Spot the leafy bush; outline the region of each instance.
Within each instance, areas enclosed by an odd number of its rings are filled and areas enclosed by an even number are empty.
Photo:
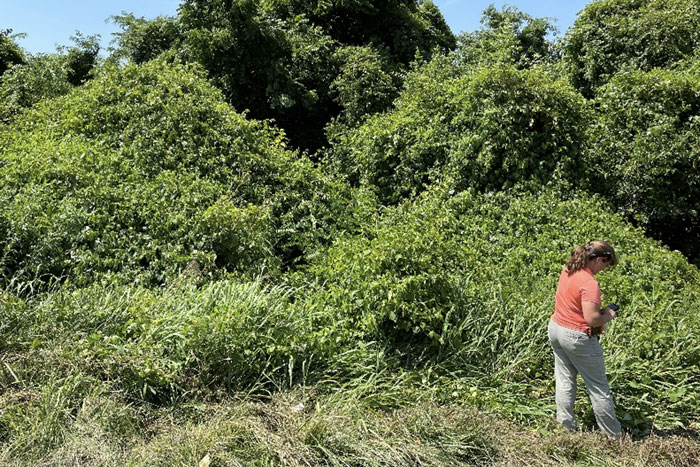
[[[73,89],[73,85],[69,83],[65,57],[59,54],[38,54],[29,56],[23,64],[16,65],[12,69],[5,73],[0,81],[0,119],[0,123],[8,123],[13,116],[43,100],[65,95]]]
[[[405,68],[418,51],[423,57],[430,57],[436,48],[443,51],[454,47],[454,39],[439,11],[432,2],[396,1],[375,3],[366,1],[344,3],[246,0],[226,1],[185,0],[181,5],[178,17],[184,40],[178,52],[188,60],[202,64],[214,82],[224,93],[231,104],[239,111],[248,110],[253,118],[275,120],[285,131],[294,145],[309,150],[319,149],[326,143],[323,128],[342,111],[330,89],[332,83],[339,78],[341,88],[349,88],[346,75],[353,70],[341,69],[346,60],[334,54],[346,46],[366,47],[383,56],[392,69]],[[356,108],[357,99],[344,99],[340,100],[351,105],[353,114],[361,109]],[[381,80],[385,79],[373,63],[363,60]],[[384,96],[388,82],[380,82],[375,91]],[[373,105],[371,111],[386,104],[382,101]]]
[[[503,65],[472,70],[454,65],[449,58],[437,58],[420,70],[412,73],[392,112],[371,117],[363,126],[336,137],[333,147],[333,157],[337,170],[347,175],[353,182],[377,187],[380,198],[384,202],[395,203],[423,190],[425,186],[448,175],[452,177],[459,188],[499,189],[521,183],[544,184],[556,178],[577,178],[578,162],[585,139],[586,110],[582,98],[564,82],[555,80],[545,73],[537,70],[519,70],[512,66]]]
[[[398,89],[394,83],[395,74],[390,70],[391,64],[380,55],[377,51],[370,47],[355,47],[351,46],[339,49],[334,56],[341,64],[340,71],[330,86],[337,94],[337,100],[344,110],[343,119],[351,125],[358,124],[370,115],[389,108]]]
[[[67,94],[75,87],[81,85],[93,77],[96,71],[99,48],[99,36],[84,36],[79,32],[70,38],[75,44],[68,47],[60,46],[58,52],[51,54],[31,54],[5,74],[0,82],[0,123],[8,123],[12,117],[24,110],[31,107],[41,100],[53,98]]]
[[[588,97],[592,97],[595,89],[609,81],[616,73],[630,68],[647,71],[660,67],[666,68],[692,54],[700,45],[700,6],[696,0],[604,0],[589,3],[579,15],[567,35],[564,55],[574,86]]]
[[[100,35],[83,36],[79,31],[71,38],[75,45],[65,48],[66,54],[66,64],[68,81],[75,86],[80,86],[93,77],[95,68],[97,64],[97,59],[100,48],[99,43]]]
[[[697,172],[700,156],[700,80],[696,72],[679,70],[637,71],[619,74],[598,91],[595,102],[596,122],[591,129],[591,144],[588,159],[596,188],[612,201],[619,211],[647,228],[649,233],[696,260],[700,257],[700,177]]]
[[[462,33],[457,39],[457,46],[456,55],[462,64],[476,66],[489,66],[495,63],[504,63],[514,65],[520,68],[530,68],[539,64],[552,62],[557,58],[555,45],[546,37],[551,32],[556,32],[556,28],[545,18],[534,18],[512,6],[504,6],[501,11],[497,10],[493,4],[484,10],[481,20],[482,29],[469,33]]]
[[[16,43],[13,41],[12,30],[0,30],[0,77],[2,77],[7,70],[16,64],[20,64],[24,62],[24,57],[22,51]]]
[[[181,40],[181,36],[178,24],[175,18],[164,16],[160,16],[152,20],[147,20],[142,17],[137,18],[132,14],[123,12],[122,15],[116,15],[109,18],[123,31],[115,33],[116,46],[112,52],[113,56],[120,58],[126,58],[137,64],[146,62],[155,58],[163,52],[172,48]]]
[[[344,185],[322,175],[309,161],[285,149],[283,135],[262,123],[247,120],[224,103],[222,96],[189,67],[156,61],[102,74],[97,79],[68,96],[39,104],[0,134],[1,162],[0,248],[2,252],[0,267],[4,281],[65,276],[84,284],[106,275],[125,272],[126,277],[160,282],[195,259],[204,275],[225,271],[255,274],[275,271],[281,260],[290,265],[303,260],[331,235],[328,229],[339,220],[338,210],[344,210],[350,194]]]
[[[285,130],[295,144],[307,148],[317,149],[321,144],[322,129],[331,114],[337,112],[328,92],[336,68],[331,58],[336,43],[322,29],[315,26],[303,17],[277,18],[257,0],[244,0],[232,2],[213,2],[187,1],[181,6],[179,19],[184,38],[181,53],[188,61],[200,63],[207,71],[213,82],[224,94],[233,107],[239,111],[249,111],[252,118],[260,119],[275,119],[276,123]]]
[[[416,50],[424,58],[429,58],[438,47],[443,53],[454,48],[455,40],[439,9],[433,1],[395,0],[376,2],[365,0],[357,0],[349,2],[336,2],[296,0],[273,0],[267,4],[276,17],[286,19],[301,15],[305,16],[315,25],[319,26],[336,41],[344,45],[357,46],[372,46],[390,53],[393,62],[407,65],[415,58]],[[185,3],[194,4],[199,3],[194,0]]]
[[[59,47],[57,53],[49,54],[33,54],[28,56],[6,73],[0,81],[0,123],[8,123],[13,116],[43,100],[53,98],[67,94],[75,87],[81,85],[95,75],[99,50],[99,36],[83,36],[79,31],[71,39],[75,45],[67,47]]]

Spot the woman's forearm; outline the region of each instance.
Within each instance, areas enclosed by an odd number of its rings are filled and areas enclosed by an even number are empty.
[[[597,303],[584,301],[582,304],[584,320],[589,327],[597,327],[602,326],[606,323],[614,319],[614,312],[606,308],[602,311]]]
[[[590,320],[586,320],[590,327],[597,327],[602,326],[606,323],[610,321],[614,318],[610,312],[606,309],[601,311],[594,319]]]

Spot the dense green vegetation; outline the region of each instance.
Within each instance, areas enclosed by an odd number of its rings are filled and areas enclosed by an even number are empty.
[[[588,150],[590,163],[595,169],[600,191],[613,201],[620,211],[648,228],[649,233],[682,250],[693,259],[700,258],[700,188],[697,176],[700,158],[700,75],[691,68],[677,68],[672,70],[632,71],[619,74],[599,90],[595,104],[597,114],[595,124],[590,127],[592,144]]]
[[[487,67],[455,66],[449,58],[439,58],[407,77],[406,85],[392,111],[371,117],[360,127],[341,133],[334,142],[332,162],[353,183],[375,187],[382,202],[393,204],[417,194],[434,182],[449,177],[459,190],[471,187],[483,190],[495,190],[520,184],[542,185],[568,179],[577,181],[585,142],[586,107],[583,98],[563,81],[554,79],[542,70],[521,70],[506,64]]]
[[[402,72],[416,54],[427,59],[436,49],[444,51],[454,47],[454,38],[435,5],[429,1],[401,1],[375,2],[364,0],[345,2],[302,2],[290,0],[218,0],[214,1],[186,0],[181,4],[179,18],[182,41],[177,53],[189,60],[201,63],[232,105],[239,111],[249,110],[252,118],[274,118],[295,145],[314,150],[324,143],[323,126],[341,113],[347,103],[331,86],[337,77],[344,77],[352,67],[363,66],[362,57],[352,53],[341,53],[345,47],[365,47],[378,56],[382,68],[392,76],[392,87],[400,86]],[[370,90],[379,85],[377,92],[383,92],[384,82],[370,84]],[[391,103],[386,100],[375,102],[375,107]]]
[[[10,30],[0,30],[0,77],[12,66],[16,64],[22,64],[24,60],[22,51],[13,40],[11,35],[12,31]]]
[[[12,67],[3,75],[0,84],[0,123],[7,123],[11,118],[42,100],[61,96],[66,94],[75,87],[80,85],[91,79],[98,60],[99,46],[99,36],[91,36],[85,37],[79,32],[70,38],[74,45],[68,46],[62,46],[58,48],[59,53],[30,55],[25,59],[17,60],[9,63]],[[12,42],[10,49],[17,46]]]
[[[603,0],[590,3],[581,13],[570,31],[564,48],[566,63],[570,70],[572,82],[585,96],[591,97],[597,88],[606,83],[619,72],[633,70],[650,71],[655,68],[667,68],[689,56],[696,55],[700,41],[700,4],[694,0]]]
[[[434,3],[414,1],[299,2],[291,0],[183,1],[177,16],[146,20],[124,12],[111,18],[122,28],[107,56],[99,58],[96,37],[75,33],[72,46],[38,56],[21,51],[10,31],[0,33],[0,285],[0,465],[510,465],[531,464],[696,465],[700,460],[700,278],[699,157],[700,88],[697,40],[697,1],[605,0],[590,3],[561,42],[551,41],[552,24],[511,7],[485,9],[482,30],[453,37]],[[545,330],[552,311],[557,277],[572,247],[595,238],[612,242],[621,263],[599,275],[605,301],[619,303],[622,313],[601,339],[618,414],[630,438],[616,444],[591,435],[563,433],[554,421],[553,361]],[[576,410],[586,429],[594,426],[590,404],[580,395]]]
[[[158,283],[195,260],[200,273],[210,277],[227,272],[242,272],[250,275],[275,274],[281,264],[298,263],[330,238],[333,226],[347,224],[337,220],[349,203],[349,190],[311,165],[309,161],[286,148],[281,133],[263,123],[247,120],[224,103],[221,94],[190,67],[155,61],[139,67],[133,66],[100,75],[96,80],[65,97],[40,103],[0,133],[0,146],[4,155],[2,195],[3,254],[0,269],[5,282],[57,278],[83,285],[116,274]]]

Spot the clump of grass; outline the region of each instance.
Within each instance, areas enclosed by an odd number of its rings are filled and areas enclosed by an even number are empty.
[[[240,283],[223,280],[198,287],[189,284],[162,289],[135,287],[102,288],[97,286],[73,291],[65,290],[39,298],[26,318],[12,327],[17,333],[4,332],[5,348],[21,355],[20,349],[49,354],[46,358],[63,362],[65,373],[69,374],[77,368],[130,393],[136,398],[152,402],[161,402],[183,396],[205,395],[221,389],[255,391],[270,384],[289,384],[306,370],[311,355],[321,356],[310,333],[311,322],[302,309],[290,306],[290,289],[277,286],[264,287],[259,283]],[[13,359],[14,369],[6,365],[2,381],[46,379],[56,368],[48,370],[36,360],[18,357]]]
[[[77,373],[67,377],[54,377],[43,384],[18,390],[8,389],[0,398],[0,438],[3,442],[2,456],[19,461],[40,458],[44,453],[65,450],[67,445],[73,444],[76,438],[76,432],[89,423],[92,433],[110,433],[118,438],[139,430],[137,420],[130,412],[128,406],[121,405],[110,396],[108,387],[94,378],[81,373]]]
[[[353,399],[342,403],[336,398],[329,399],[293,391],[278,394],[265,402],[246,401],[198,407],[182,418],[162,419],[157,425],[154,436],[127,453],[128,462],[137,465],[191,465],[208,456],[213,465],[336,465],[397,466],[410,464],[417,465],[483,464],[494,454],[484,426],[465,412],[443,410],[435,406],[383,412],[360,410]]]

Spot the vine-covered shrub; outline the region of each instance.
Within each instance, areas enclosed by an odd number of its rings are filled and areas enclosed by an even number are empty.
[[[20,64],[24,62],[24,55],[20,47],[16,44],[12,35],[12,30],[0,30],[0,77],[15,64]]]
[[[4,74],[0,80],[0,123],[9,123],[11,118],[42,100],[65,95],[75,87],[69,82],[65,56],[58,54],[38,54],[29,56],[25,62],[14,66]]]
[[[534,18],[512,6],[504,5],[500,11],[492,4],[483,11],[481,20],[482,28],[472,32],[464,32],[458,36],[456,55],[462,63],[478,66],[490,66],[496,63],[508,63],[521,68],[529,68],[554,63],[558,60],[556,44],[548,38],[552,33],[556,34],[557,29],[549,18]]]
[[[473,191],[452,194],[441,188],[428,191],[412,202],[388,210],[362,235],[345,235],[323,254],[317,255],[307,271],[296,271],[288,278],[293,287],[226,280],[195,287],[187,279],[164,288],[92,285],[79,290],[65,289],[24,302],[7,292],[1,298],[0,346],[11,356],[31,348],[35,359],[12,360],[13,370],[0,369],[6,382],[28,377],[41,382],[55,372],[83,372],[110,383],[137,399],[166,403],[173,398],[201,397],[223,390],[255,391],[301,381],[342,381],[371,374],[378,368],[421,368],[420,374],[448,375],[451,382],[472,381],[485,392],[495,391],[494,400],[520,397],[520,405],[542,407],[541,393],[551,392],[553,363],[545,328],[553,309],[556,281],[572,248],[593,238],[612,241],[621,263],[599,275],[604,301],[620,304],[620,314],[603,337],[608,371],[620,413],[630,413],[640,421],[653,419],[664,427],[676,422],[696,422],[700,399],[700,348],[697,337],[700,326],[700,272],[679,254],[663,248],[611,211],[601,199],[582,194],[567,198],[556,192],[480,194]],[[37,365],[36,355],[44,355],[52,365]]]
[[[353,182],[377,187],[381,201],[394,203],[418,193],[431,183],[446,176],[453,177],[458,188],[498,189],[524,183],[543,184],[558,178],[579,179],[578,161],[585,139],[586,109],[582,98],[567,84],[537,70],[519,70],[513,66],[503,65],[472,70],[455,66],[449,58],[440,57],[410,76],[393,112],[372,117],[359,128],[336,137],[333,148],[333,164]]]
[[[227,0],[184,0],[179,8],[178,27],[182,34],[182,42],[175,47],[178,54],[203,66],[216,86],[222,90],[231,104],[239,111],[248,110],[254,119],[274,119],[295,146],[314,151],[326,145],[323,128],[343,110],[340,104],[348,104],[351,116],[368,103],[354,96],[338,96],[330,89],[334,81],[342,94],[352,91],[347,75],[356,75],[347,65],[366,65],[374,76],[382,81],[372,86],[372,92],[383,98],[396,90],[387,88],[399,84],[400,73],[387,80],[373,57],[368,64],[361,56],[349,57],[335,54],[348,46],[367,47],[371,54],[381,54],[385,63],[391,69],[404,70],[417,52],[427,59],[438,50],[445,51],[454,48],[454,38],[438,9],[432,2],[410,0],[374,2],[364,0],[359,2]],[[387,101],[369,104],[370,110],[383,107]]]
[[[226,271],[258,274],[301,261],[329,235],[328,228],[338,220],[336,209],[343,209],[348,189],[323,175],[306,159],[286,149],[283,134],[263,123],[251,121],[231,109],[220,94],[191,67],[156,61],[105,72],[70,95],[40,104],[0,133],[0,201],[0,269],[3,280],[60,277],[88,283],[101,275],[128,272],[128,276],[159,282],[195,259],[204,274]]]
[[[609,81],[616,73],[626,70],[637,70],[650,71],[655,68],[670,68],[674,63],[693,55],[700,44],[700,4],[695,0],[602,0],[588,3],[567,34],[564,49],[564,57],[573,85],[588,97],[592,97],[596,89]]]
[[[331,88],[336,95],[335,99],[344,110],[341,119],[351,125],[355,125],[361,122],[370,115],[389,108],[397,93],[397,87],[394,81],[399,81],[398,75],[391,63],[372,47],[349,46],[338,49],[333,57],[340,63],[340,71],[331,84]]]
[[[139,64],[152,60],[162,53],[176,46],[182,38],[178,23],[175,18],[167,16],[159,16],[151,20],[147,20],[143,17],[137,17],[130,13],[110,17],[113,23],[119,27],[122,31],[114,33],[116,45],[112,53],[113,57],[120,59],[127,59]]]
[[[56,53],[44,54],[31,54],[18,63],[5,73],[0,80],[0,124],[9,123],[14,116],[44,99],[49,99],[68,94],[74,88],[93,78],[99,69],[97,57],[100,49],[98,36],[84,36],[77,31],[71,39],[75,45],[69,46],[59,46]]]
[[[595,188],[611,200],[618,210],[646,227],[649,233],[694,259],[700,258],[700,113],[700,77],[691,69],[657,70],[649,72],[636,71],[618,74],[604,87],[600,88],[595,100],[596,120],[591,129],[591,143],[588,156],[590,169],[594,176]]]

